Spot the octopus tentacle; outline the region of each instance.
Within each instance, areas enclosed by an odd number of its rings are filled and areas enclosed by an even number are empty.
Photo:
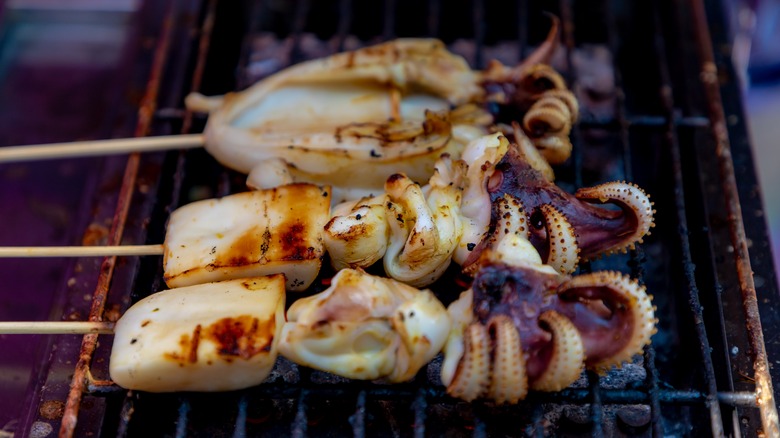
[[[654,225],[653,216],[655,212],[653,205],[646,193],[635,184],[624,182],[610,182],[593,187],[580,189],[574,194],[577,199],[591,203],[611,203],[620,207],[625,217],[624,221],[631,225],[620,236],[619,240],[613,243],[607,254],[618,251],[624,251],[635,248],[635,243],[642,243],[643,237],[650,234],[650,230]],[[585,258],[589,259],[595,255],[589,248],[596,245],[589,236],[584,235],[582,244],[585,249]]]
[[[560,303],[557,307],[577,328],[583,339],[587,367],[601,372],[630,359],[650,343],[657,321],[654,315],[654,308],[644,286],[619,272],[605,271],[576,276],[560,285],[558,291]]]
[[[516,233],[502,235],[494,246],[485,249],[480,256],[471,287],[449,306],[448,311],[452,324],[442,367],[442,380],[451,395],[469,400],[483,396],[497,403],[513,403],[522,398],[527,390],[558,391],[572,384],[586,367],[601,372],[629,360],[649,343],[657,322],[650,297],[636,281],[617,272],[600,272],[572,277],[562,275],[544,263],[529,241]],[[485,356],[489,362],[489,386],[485,386]],[[483,346],[475,346],[475,342],[484,342]]]
[[[525,209],[533,214],[544,204],[552,205],[565,218],[576,233],[577,246],[580,250],[579,256],[586,260],[618,250],[630,248],[648,234],[653,225],[654,210],[647,194],[634,184],[623,182],[606,183],[592,188],[581,189],[574,195],[565,192],[542,174],[527,161],[517,145],[511,145],[496,165],[488,180],[487,188],[491,199],[494,203],[506,194],[510,194],[521,201]],[[539,224],[529,237],[533,245],[544,254],[549,246],[547,233],[543,226],[544,220],[532,217],[532,225]],[[616,209],[600,207],[597,203],[610,203],[620,208]],[[476,261],[477,256],[472,256],[470,261]],[[494,210],[493,220],[497,219]]]
[[[530,140],[522,131],[519,124],[516,122],[512,122],[512,132],[520,154],[523,160],[527,162],[531,167],[538,171],[549,181],[554,181],[555,177],[553,169],[547,160]]]
[[[552,23],[545,40],[531,55],[525,58],[523,62],[513,67],[508,67],[495,60],[491,61],[488,66],[481,74],[481,80],[488,94],[488,99],[505,103],[513,100],[517,102],[521,102],[524,96],[538,94],[549,89],[559,87],[565,87],[565,81],[556,73],[554,79],[561,78],[553,84],[540,80],[540,70],[552,70],[548,65],[558,45],[559,19],[551,14]],[[540,69],[539,65],[545,66]]]
[[[447,383],[447,391],[451,396],[468,401],[473,401],[482,395],[489,386],[490,378],[490,339],[487,329],[481,323],[473,323],[467,327],[464,336],[464,352],[451,382]]]
[[[523,127],[533,143],[547,161],[553,164],[559,164],[565,161],[571,154],[572,146],[569,136],[572,126],[578,117],[579,106],[576,99],[570,91],[563,89],[554,89],[544,93],[531,107],[523,118]]]
[[[584,368],[583,363],[585,359],[582,340],[576,327],[565,317],[552,309],[539,315],[539,321],[545,323],[553,333],[551,356],[545,371],[531,383],[531,388],[540,391],[559,391],[575,382]]]
[[[549,204],[544,204],[539,207],[545,219],[544,223],[549,244],[546,263],[562,274],[568,274],[574,272],[579,261],[579,254],[580,250],[577,241],[577,233],[563,213],[553,206]]]
[[[525,364],[525,360],[521,346],[520,336],[511,319],[505,315],[497,315],[489,321],[488,332],[493,340],[494,351],[492,361],[491,381],[486,395],[492,400],[499,404],[508,403],[515,404],[526,396],[528,389],[528,379]]]
[[[504,236],[512,234],[522,237],[522,240],[527,241],[530,236],[530,230],[526,213],[521,201],[509,194],[505,194],[502,198],[496,200],[493,207],[496,211],[495,215],[496,217],[492,232],[477,245],[473,251],[475,255],[479,255],[487,248],[492,248],[502,241]],[[478,268],[478,264],[474,263],[470,263],[463,267],[463,273],[467,275],[473,276]],[[527,254],[528,251],[513,252],[513,255]],[[529,252],[537,253],[533,249]]]

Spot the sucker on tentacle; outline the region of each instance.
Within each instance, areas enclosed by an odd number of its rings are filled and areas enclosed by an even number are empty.
[[[501,212],[495,207],[506,194],[510,194],[518,200],[528,215],[531,233],[529,239],[540,252],[544,261],[554,265],[562,272],[572,272],[576,267],[578,257],[587,260],[600,255],[631,248],[647,234],[653,226],[654,209],[647,195],[636,185],[624,182],[611,182],[594,187],[581,189],[574,195],[567,193],[545,177],[525,160],[518,146],[511,144],[498,162],[491,162],[492,172],[487,186],[493,209],[491,228],[500,220]],[[621,209],[617,210],[599,207],[595,203],[612,204]],[[499,141],[509,143],[502,136]],[[471,255],[471,261],[476,260],[476,255]]]
[[[543,265],[529,242],[514,234],[507,234],[492,248],[485,250],[481,255],[471,288],[448,307],[452,328],[446,346],[441,378],[450,395],[469,401],[482,397],[497,403],[515,403],[525,397],[528,388],[541,391],[558,391],[572,384],[585,368],[603,372],[630,359],[647,345],[655,331],[656,320],[650,298],[638,283],[617,272],[599,272],[573,277],[564,276]],[[486,356],[490,364],[483,363]]]

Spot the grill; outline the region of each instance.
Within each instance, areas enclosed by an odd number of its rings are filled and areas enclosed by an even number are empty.
[[[657,2],[487,2],[482,0],[357,2],[351,0],[279,2],[271,1],[149,2],[146,12],[155,19],[143,25],[159,33],[149,57],[151,68],[138,114],[135,136],[200,132],[205,120],[182,109],[183,95],[192,90],[214,95],[241,88],[287,65],[341,50],[403,36],[438,36],[478,69],[495,56],[510,64],[522,59],[543,37],[549,24],[545,11],[562,18],[562,46],[556,64],[582,102],[583,116],[572,133],[573,157],[556,170],[558,184],[567,190],[617,179],[632,180],[649,192],[657,208],[656,229],[639,249],[583,265],[581,271],[615,269],[639,278],[654,296],[659,324],[653,343],[635,362],[601,376],[589,372],[571,387],[557,393],[533,393],[517,407],[460,402],[447,396],[438,380],[436,360],[409,383],[397,385],[350,381],[294,365],[281,358],[269,379],[256,388],[221,394],[150,394],[121,390],[106,379],[111,337],[93,335],[48,337],[17,428],[18,436],[45,436],[58,430],[65,436],[246,436],[250,435],[335,436],[720,436],[780,435],[772,382],[778,371],[770,366],[780,362],[780,339],[762,334],[779,333],[778,292],[758,190],[722,8],[719,1]],[[169,212],[193,200],[243,190],[243,177],[220,166],[201,149],[103,158],[91,177],[95,199],[84,240],[97,230],[107,244],[162,243]],[[70,266],[70,279],[56,299],[57,318],[99,320],[120,314],[133,302],[164,287],[159,256],[76,260]],[[88,302],[72,285],[94,289]]]

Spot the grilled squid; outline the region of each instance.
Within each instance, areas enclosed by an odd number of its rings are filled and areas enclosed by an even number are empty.
[[[164,278],[168,287],[179,287],[222,280],[280,273],[285,274],[289,291],[301,291],[307,289],[319,272],[324,252],[322,229],[329,218],[331,193],[328,189],[308,184],[291,184],[271,189],[238,193],[218,199],[209,199],[191,203],[177,209],[170,215],[164,246]]]
[[[224,165],[249,174],[248,185],[263,188],[300,181],[333,186],[336,200],[353,199],[380,192],[386,179],[392,174],[401,173],[416,181],[426,181],[432,174],[435,161],[445,153],[457,158],[470,141],[490,132],[495,124],[521,122],[538,147],[551,162],[562,162],[569,154],[568,132],[578,113],[576,100],[557,73],[545,64],[556,47],[557,21],[546,42],[522,64],[511,68],[495,62],[485,71],[472,70],[463,58],[448,51],[441,41],[430,39],[400,39],[295,65],[264,79],[242,92],[229,94],[220,100],[192,94],[188,99],[189,108],[211,112],[204,134],[208,152]]]
[[[368,267],[382,257],[386,273],[391,277],[419,287],[432,283],[442,274],[450,259],[471,273],[481,253],[493,246],[505,235],[516,235],[531,242],[540,254],[543,262],[563,274],[574,272],[580,260],[632,248],[653,228],[653,209],[648,197],[640,188],[630,183],[614,182],[580,190],[574,195],[568,194],[554,184],[546,174],[546,163],[520,131],[518,144],[511,144],[501,133],[484,136],[470,143],[458,161],[444,155],[436,164],[434,175],[426,186],[419,186],[403,175],[395,175],[388,179],[384,195],[341,206],[325,227],[324,241],[334,267]],[[613,204],[617,209],[600,208],[597,203]]]
[[[458,186],[450,183],[452,178],[462,179],[449,174],[462,172],[447,166],[453,163],[446,155],[437,163],[435,175],[431,179],[430,184],[423,188],[404,175],[395,173],[385,183],[385,195],[354,203],[351,209],[343,215],[336,214],[324,228],[324,241],[334,268],[339,269],[346,267],[368,267],[382,257],[385,271],[389,277],[414,286],[424,286],[432,283],[444,273],[460,240],[463,228],[458,210],[461,199],[461,191]]]
[[[285,280],[282,273],[270,276],[240,279],[172,289],[154,294],[134,304],[116,323],[109,369],[112,380],[124,388],[153,392],[193,391],[225,391],[246,388],[259,384],[269,375],[276,361],[281,330],[284,323],[285,291]]]
[[[403,382],[412,379],[421,368],[440,352],[449,334],[450,322],[446,309],[429,290],[422,291],[399,282],[369,275],[360,270],[344,269],[334,276],[330,288],[316,295],[298,300],[287,311],[287,321],[282,330],[279,351],[285,357],[298,364],[353,379],[370,380],[381,379],[390,382]]]
[[[449,395],[469,401],[484,398],[500,404],[515,403],[525,398],[529,390],[558,391],[572,384],[585,368],[603,372],[630,359],[647,345],[655,331],[654,307],[644,288],[635,281],[617,272],[599,272],[572,277],[562,275],[541,262],[541,258],[529,242],[517,235],[510,234],[501,238],[497,245],[481,254],[471,288],[448,307],[452,322],[452,330],[446,345],[441,377]]]

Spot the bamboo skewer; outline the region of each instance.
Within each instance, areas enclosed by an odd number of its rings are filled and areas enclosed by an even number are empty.
[[[0,247],[0,258],[25,258],[48,257],[93,257],[116,256],[135,256],[162,255],[164,252],[164,247],[161,243],[154,245],[132,245],[110,246],[88,246],[54,247]]]
[[[390,99],[391,119],[396,122],[401,121],[401,111],[400,107],[402,98],[401,91],[396,87],[391,87],[390,92]]]
[[[0,334],[113,334],[115,323],[111,322],[66,321],[11,321],[9,322],[0,322]]]
[[[187,135],[177,135],[86,141],[7,147],[0,148],[0,163],[4,163],[43,160],[106,155],[116,155],[137,152],[145,152],[178,149],[190,149],[204,146],[204,136],[200,134],[189,134]]]

